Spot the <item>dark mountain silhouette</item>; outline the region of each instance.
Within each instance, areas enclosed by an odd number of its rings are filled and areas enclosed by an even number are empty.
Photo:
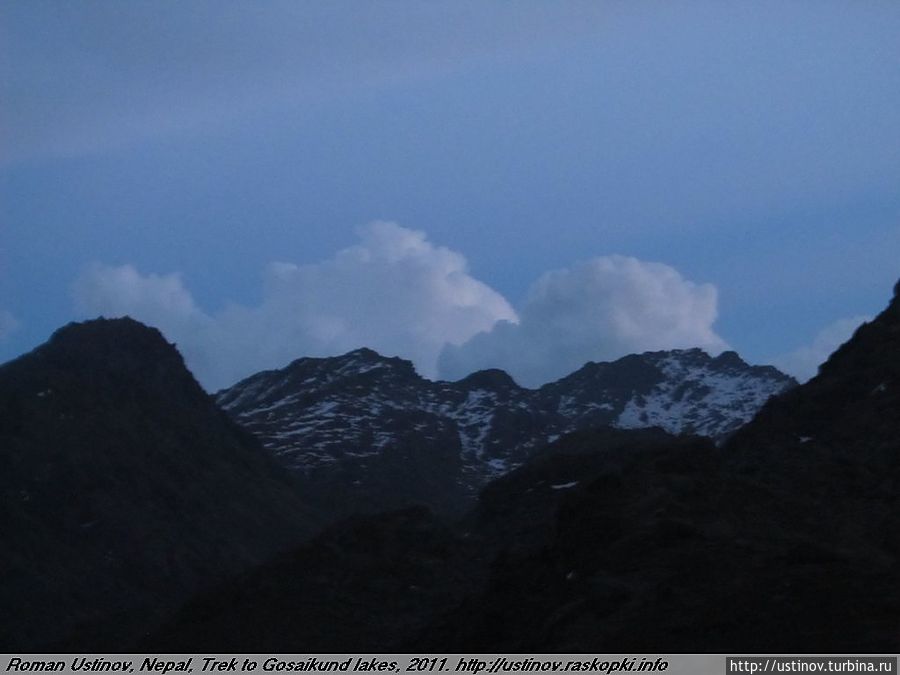
[[[92,321],[63,327],[42,347],[0,367],[0,520],[3,532],[0,559],[0,651],[77,648],[116,651],[190,595],[301,541],[317,524],[316,516],[300,499],[291,478],[261,449],[256,440],[235,426],[193,379],[175,348],[156,331],[129,319]]]
[[[366,649],[459,652],[850,652],[892,653],[900,646],[900,568],[898,564],[898,478],[900,470],[900,302],[897,290],[889,307],[834,354],[813,380],[767,403],[755,419],[721,447],[699,437],[671,437],[657,430],[594,430],[568,434],[483,490],[476,508],[452,530],[424,512],[398,512],[341,523],[300,550],[195,599],[143,646],[166,650],[201,644],[205,649],[290,650],[304,631],[340,636],[342,650]],[[339,609],[324,609],[321,601],[305,607],[304,597],[339,599]]]
[[[327,529],[307,544],[208,592],[189,604],[159,632],[135,647],[140,650],[173,652],[218,651],[229,643],[243,651],[263,653],[304,653],[389,652],[399,647],[402,637],[417,634],[433,615],[453,610],[462,595],[477,590],[485,553],[423,507],[414,507],[383,514],[352,517]]]
[[[416,646],[495,650],[538,649],[574,651],[611,649],[714,652],[743,651],[772,652],[894,652],[900,644],[900,570],[898,566],[900,439],[900,285],[887,309],[833,354],[813,380],[772,400],[719,451],[703,443],[609,450],[592,434],[567,438],[539,462],[496,482],[485,493],[477,516],[482,527],[500,537],[524,513],[544,480],[570,486],[562,503],[539,512],[553,515],[542,536],[524,537],[492,566],[485,589],[430,626]]]

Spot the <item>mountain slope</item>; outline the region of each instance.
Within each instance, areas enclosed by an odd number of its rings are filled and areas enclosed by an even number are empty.
[[[331,526],[307,544],[195,598],[166,625],[133,649],[140,651],[174,653],[202,651],[224,653],[234,646],[251,653],[387,653],[398,650],[404,637],[417,633],[433,614],[452,610],[461,596],[478,590],[482,550],[456,533],[423,508],[410,508],[372,516],[356,516]]]
[[[0,651],[29,650],[76,643],[81,649],[119,649],[123,637],[132,636],[190,594],[265,558],[310,533],[316,518],[297,497],[295,484],[248,435],[237,428],[215,405],[187,371],[180,355],[158,332],[128,319],[75,323],[57,331],[45,345],[0,367],[0,507],[4,543],[0,553]]]
[[[540,459],[488,486],[476,517],[481,528],[495,536],[527,530],[493,566],[484,591],[467,599],[453,612],[438,618],[409,648],[459,650],[605,651],[609,649],[714,652],[895,652],[900,644],[900,503],[900,285],[887,309],[833,354],[814,379],[771,401],[720,450],[701,444],[678,443],[614,448],[596,432],[564,439]],[[549,503],[545,497],[554,486],[564,495]],[[539,494],[545,494],[544,505],[534,506]]]
[[[671,437],[658,430],[590,430],[567,435],[536,453],[527,463],[490,483],[453,537],[432,519],[389,514],[336,526],[335,532],[273,566],[252,572],[189,605],[150,645],[157,650],[190,643],[195,636],[209,650],[230,646],[256,647],[256,635],[268,650],[289,649],[291,632],[318,620],[316,631],[340,633],[344,651],[371,647],[375,635],[384,649],[411,652],[673,652],[894,653],[900,646],[900,509],[897,500],[900,470],[900,286],[888,308],[835,353],[814,380],[767,404],[758,416],[721,448],[701,437]],[[295,604],[282,611],[274,600],[309,584],[330,597],[351,598],[359,573],[366,575],[366,587],[402,594],[407,604],[386,635],[375,628],[384,619],[378,591],[366,594],[350,607],[352,625],[366,627],[358,633],[345,631],[347,619]],[[395,562],[371,564],[370,550],[378,551],[377,560]],[[398,578],[398,560],[411,561]],[[329,565],[310,565],[328,555]],[[448,608],[448,595],[459,598]]]
[[[487,481],[524,463],[536,449],[574,430],[610,425],[622,428],[660,427],[672,433],[694,433],[722,439],[748,420],[768,398],[796,384],[772,367],[750,367],[731,351],[713,359],[699,349],[637,354],[611,363],[590,363],[567,377],[536,390],[521,388],[502,370],[481,371],[456,382],[431,382],[417,375],[409,361],[385,358],[370,350],[360,349],[337,358],[301,359],[280,370],[259,373],[216,395],[218,403],[287,465],[308,480],[309,489],[331,495],[345,491],[348,502],[364,508],[390,508],[418,500],[442,511],[451,511],[466,503]]]
[[[530,504],[518,503],[513,512],[503,512],[503,483],[533,467],[533,462],[491,484],[481,497],[494,519],[478,513],[452,526],[420,507],[367,516],[354,516],[335,524],[303,546],[196,597],[162,628],[134,648],[138,651],[178,653],[190,649],[220,652],[235,645],[248,652],[283,652],[293,650],[312,652],[402,652],[434,637],[434,649],[448,633],[434,621],[445,615],[454,616],[461,600],[480,597],[493,569],[507,559],[510,551],[545,546],[551,513],[566,495],[566,489],[554,490],[553,473],[541,473],[543,490],[525,493]],[[604,430],[594,433],[607,450],[655,448],[673,441],[684,449],[697,443],[712,447],[707,439],[676,439],[658,430]],[[535,593],[536,588],[519,593],[523,599]],[[552,447],[567,443],[565,438]]]

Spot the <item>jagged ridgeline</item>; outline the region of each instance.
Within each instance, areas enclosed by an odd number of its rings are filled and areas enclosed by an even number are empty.
[[[590,363],[565,378],[536,389],[522,388],[503,370],[483,370],[456,382],[433,382],[419,376],[409,361],[384,357],[366,348],[339,357],[299,359],[283,369],[259,373],[216,395],[217,402],[303,480],[307,493],[329,504],[329,509],[378,510],[420,501],[443,513],[457,513],[471,505],[473,497],[488,481],[525,463],[538,449],[569,432],[605,426],[624,428],[659,427],[671,433],[699,434],[721,441],[750,419],[769,397],[796,385],[794,380],[771,367],[749,366],[732,351],[713,358],[698,349],[667,351],[628,356],[611,363]]]
[[[587,366],[537,390],[522,389],[502,371],[482,371],[457,382],[430,382],[417,376],[409,363],[362,350],[332,359],[300,359],[282,370],[261,373],[212,398],[203,391],[159,332],[127,319],[71,324],[34,351],[0,367],[0,510],[4,544],[0,551],[0,649],[5,651],[212,652],[441,651],[893,652],[900,646],[898,549],[900,474],[900,299],[896,295],[887,310],[862,328],[803,386],[770,368],[749,367],[731,352],[713,358],[697,350],[650,353]]]
[[[697,436],[671,437],[658,430],[588,430],[562,437],[518,468],[488,484],[471,513],[453,529],[422,509],[345,520],[286,556],[194,600],[142,647],[176,652],[185,649],[222,650],[239,644],[244,651],[323,650],[481,652],[642,652],[895,653],[900,646],[900,504],[900,298],[896,294],[889,307],[832,356],[813,380],[769,401],[758,416],[721,447]]]

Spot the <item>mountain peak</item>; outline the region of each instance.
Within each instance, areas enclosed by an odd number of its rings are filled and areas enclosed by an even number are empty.
[[[412,362],[398,357],[387,357],[369,348],[358,348],[339,356],[323,359],[324,365],[329,363],[337,365],[335,375],[341,377],[356,376],[376,370],[384,370],[405,375],[418,377]]]
[[[477,371],[457,381],[456,384],[467,389],[519,389],[520,387],[510,375],[505,371],[501,369],[492,368]]]
[[[123,386],[129,382],[136,386],[161,388],[161,390],[203,392],[201,388],[185,365],[184,359],[173,344],[169,343],[159,331],[128,317],[111,319],[102,318],[70,323],[54,332],[49,340],[32,351],[7,364],[2,368],[23,368],[29,372],[35,372],[31,365],[38,363],[44,364],[38,369],[49,377],[53,374],[68,373],[97,386],[103,381],[109,383],[116,382]]]
[[[0,648],[37,650],[67,638],[94,636],[122,644],[153,622],[153,612],[183,600],[185,594],[232,575],[274,553],[302,527],[307,508],[292,492],[291,481],[255,441],[229,421],[189,373],[176,349],[158,331],[128,318],[72,323],[56,331],[48,342],[0,368],[0,501],[3,505],[4,550],[0,554],[0,568],[14,570],[14,583],[0,583],[0,606],[21,608],[0,619]],[[152,537],[156,550],[145,546]]]
[[[483,369],[455,382],[433,381],[417,376],[410,361],[384,357],[369,349],[358,349],[337,357],[296,360],[287,370],[262,372],[216,395],[218,403],[280,460],[308,480],[307,491],[327,492],[330,500],[343,489],[343,502],[365,510],[369,497],[380,509],[389,506],[372,486],[390,483],[385,493],[393,499],[402,492],[439,510],[472,496],[485,481],[521,465],[539,448],[570,432],[608,426],[626,429],[658,427],[668,432],[723,438],[750,419],[768,397],[794,384],[786,375],[746,365],[736,354],[726,353],[715,360],[700,349],[664,351],[626,356],[611,363],[589,363],[566,377],[537,389],[521,388],[507,372],[499,369]]]
[[[743,368],[747,367],[748,365],[734,350],[727,350],[712,359],[712,362],[719,366]]]
[[[249,381],[255,381],[262,375],[279,378],[287,376],[300,376],[305,385],[311,385],[317,380],[319,384],[357,376],[376,370],[381,370],[419,378],[411,361],[397,357],[387,357],[369,348],[361,347],[337,356],[317,357],[303,357],[295,360],[283,368],[265,371],[255,374],[229,388],[234,389]]]
[[[374,350],[367,347],[360,347],[346,353],[336,358],[345,359],[381,360],[388,360],[389,358],[382,355]]]
[[[81,322],[72,322],[55,331],[43,348],[51,349],[69,349],[76,348],[91,352],[115,353],[119,352],[164,353],[171,355],[179,354],[173,345],[167,342],[159,330],[128,317],[110,319],[101,317]]]

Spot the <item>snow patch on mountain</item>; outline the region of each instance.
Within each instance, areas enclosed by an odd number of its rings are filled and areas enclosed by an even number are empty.
[[[219,403],[239,424],[252,433],[288,466],[304,473],[374,460],[391,448],[412,448],[414,452],[427,453],[442,449],[459,458],[465,478],[474,486],[511,470],[525,462],[534,450],[572,431],[606,425],[627,428],[659,427],[671,433],[687,433],[723,438],[748,421],[769,397],[794,385],[794,381],[773,368],[747,365],[732,351],[713,358],[698,349],[648,353],[626,357],[611,363],[591,363],[567,377],[534,390],[520,387],[502,371],[482,371],[456,382],[433,382],[420,377],[409,362],[360,349],[338,358],[300,359],[282,370],[262,372],[216,395]]]
[[[723,368],[713,359],[684,358],[686,352],[677,352],[655,360],[655,364],[665,376],[649,393],[636,396],[629,401],[613,424],[620,428],[636,428],[659,427],[672,434],[687,433],[713,437],[722,436],[735,430],[750,420],[769,397],[783,389],[784,378],[781,373],[739,368]]]

